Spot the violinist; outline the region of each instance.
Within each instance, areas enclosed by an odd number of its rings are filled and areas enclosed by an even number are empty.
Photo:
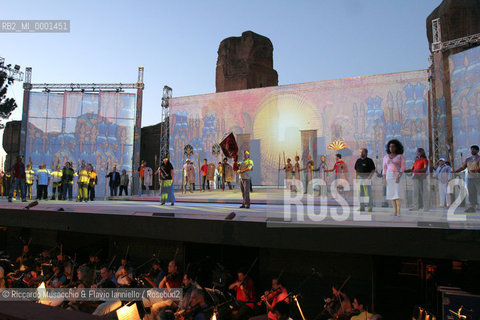
[[[281,320],[292,320],[292,318],[290,318],[290,308],[288,303],[284,301],[281,301],[274,306],[276,307],[273,307],[273,311],[276,317],[276,319]]]
[[[332,290],[333,297],[325,299],[326,303],[324,307],[329,313],[333,319],[337,319],[341,318],[344,314],[350,314],[352,310],[352,305],[350,300],[346,294],[342,292],[338,289],[336,289],[340,287],[333,285]]]
[[[46,286],[49,288],[59,288],[65,284],[67,280],[67,279],[64,273],[64,267],[62,266],[56,266],[54,269],[54,273],[53,277],[49,280],[47,281]]]
[[[353,301],[352,305],[354,309],[353,311],[354,313],[350,319],[351,320],[365,320],[369,319],[374,315],[372,314],[367,311],[368,301],[365,297],[358,295],[357,294],[353,300]]]
[[[253,280],[242,270],[237,273],[238,278],[236,282],[235,282],[229,286],[229,290],[235,291],[236,295],[236,299],[239,305],[232,313],[232,320],[239,320],[246,319],[250,318],[253,311],[255,300],[255,292]]]
[[[152,288],[158,287],[160,283],[160,281],[164,278],[165,274],[163,270],[159,261],[155,260],[153,263],[149,273],[146,274],[144,278],[149,284]]]
[[[119,287],[129,287],[132,283],[133,275],[133,271],[134,271],[129,262],[129,257],[125,257],[121,259],[121,265],[118,269],[115,275]]]
[[[173,260],[169,262],[168,267],[168,273],[160,282],[158,287],[161,288],[180,288],[182,280],[180,275],[178,271],[178,267],[177,262]]]
[[[267,319],[272,320],[278,320],[273,310],[276,304],[281,301],[285,301],[288,305],[289,302],[287,289],[284,286],[282,278],[273,278],[272,281],[272,288],[270,291],[266,291],[260,299],[262,300],[258,304],[260,305],[265,302],[268,311],[268,315],[264,315],[258,316],[251,318],[257,320]]]
[[[193,291],[198,285],[193,280],[191,275],[185,272],[183,279],[182,286],[183,290],[183,294],[182,298],[178,303],[174,301],[170,307],[168,307],[161,312],[160,313],[160,320],[166,320],[181,319],[188,308],[191,307],[191,295]],[[175,309],[177,311],[174,313]]]
[[[207,310],[208,306],[205,301],[205,292],[200,288],[196,288],[192,290],[190,301],[190,308],[186,310],[184,317],[185,320],[207,320],[211,318],[207,314]]]
[[[26,271],[27,269],[26,265],[33,264],[33,257],[30,251],[29,245],[27,244],[26,243],[23,247],[22,255],[16,259],[16,263],[17,261],[19,264],[19,271]]]

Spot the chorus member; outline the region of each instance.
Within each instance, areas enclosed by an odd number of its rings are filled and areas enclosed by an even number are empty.
[[[48,186],[50,182],[50,174],[48,170],[46,169],[46,165],[42,164],[37,171],[37,200],[41,200],[42,199],[47,200],[48,196],[47,194],[48,192]]]
[[[241,208],[250,208],[250,193],[251,191],[250,186],[251,178],[251,174],[250,174],[252,170],[254,165],[252,160],[250,159],[250,155],[249,151],[244,151],[244,161],[240,165],[241,168],[237,171],[240,176],[241,182],[241,186],[242,196],[243,200]]]
[[[402,144],[398,140],[394,139],[388,142],[386,146],[386,154],[383,160],[383,169],[384,177],[386,184],[386,200],[391,200],[394,211],[394,216],[400,215],[401,202],[400,198],[401,184],[400,184],[402,175],[405,170],[405,159],[403,155],[404,149]]]
[[[194,161],[190,161],[187,167],[187,175],[186,179],[188,184],[190,187],[190,193],[194,193],[193,192],[195,189],[195,183],[196,177],[195,168],[193,162]]]
[[[26,175],[25,170],[25,166],[23,162],[23,157],[21,156],[17,156],[17,160],[12,169],[12,175],[13,179],[14,179],[9,191],[10,191],[8,198],[8,202],[12,202],[13,194],[16,188],[19,187],[20,189],[21,194],[22,202],[26,202],[25,187],[25,181]]]
[[[299,161],[300,161],[300,157],[299,156],[295,156],[295,162],[293,170],[294,177],[293,186],[293,190],[291,191],[297,192],[297,185],[300,185],[301,181],[300,173],[301,171],[301,167]]]
[[[255,301],[255,292],[253,280],[245,274],[246,273],[242,270],[237,273],[237,281],[233,283],[229,286],[229,290],[233,290],[236,294],[236,298],[239,303],[238,307],[232,311],[232,320],[242,320],[250,318],[253,312],[254,305]]]
[[[172,207],[175,201],[173,186],[174,168],[168,158],[164,158],[164,159],[160,167],[161,183],[161,205],[164,205],[167,201],[171,202]]]
[[[476,211],[476,207],[478,203],[478,199],[477,197],[480,190],[480,163],[479,146],[475,145],[471,145],[471,156],[467,158],[462,166],[455,171],[456,174],[466,169],[468,170],[467,181],[467,185],[470,207],[464,211],[468,213],[472,213]]]
[[[360,211],[365,211],[365,204],[362,200],[366,198],[368,199],[367,204],[367,208],[370,213],[373,207],[372,181],[373,176],[375,172],[375,165],[373,160],[368,157],[368,151],[365,147],[360,150],[360,158],[356,160],[355,167],[355,177],[359,185],[360,191]]]
[[[336,154],[336,161],[333,168],[329,170],[325,170],[325,172],[330,172],[334,171],[335,173],[335,180],[338,180],[337,181],[341,179],[347,180],[348,174],[348,168],[346,164],[342,159],[342,155],[340,154]],[[340,185],[336,187],[338,191],[342,194],[344,189],[342,185]]]
[[[62,170],[62,181],[63,189],[62,191],[63,195],[62,197],[65,201],[67,198],[67,192],[68,194],[68,198],[71,202],[72,200],[72,191],[74,176],[75,173],[73,167],[72,169],[71,164],[70,162],[66,162],[64,167]]]
[[[116,167],[115,165],[112,169],[112,171],[105,176],[108,178],[109,178],[110,196],[117,196],[118,186],[119,188],[120,182],[120,174],[117,172]]]
[[[229,163],[227,158],[224,158],[222,164],[222,175],[223,173],[222,180],[222,190],[225,190],[225,183],[227,183],[230,191],[231,189],[232,191],[232,187],[231,183],[233,178],[233,173],[231,178],[227,176],[227,171],[230,171],[231,167]]]
[[[439,164],[437,168],[434,173],[434,175],[438,182],[438,186],[439,206],[442,207],[449,207],[451,203],[450,196],[447,192],[447,187],[449,182],[452,178],[452,170],[450,166],[446,164],[445,158],[439,158]]]
[[[182,168],[183,184],[183,190],[186,192],[188,184],[188,167],[190,163],[190,160],[188,159],[186,159],[185,163]]]
[[[78,188],[78,193],[77,202],[88,201],[88,184],[90,179],[88,170],[88,166],[85,163],[83,159],[80,166],[80,167],[78,171],[78,182],[77,180]]]
[[[128,191],[129,177],[127,174],[125,169],[122,169],[122,172],[120,176],[120,188],[119,195],[122,196],[123,191],[127,197],[128,195]]]
[[[200,169],[202,173],[202,190],[204,193],[205,189],[205,183],[207,186],[208,190],[210,190],[210,186],[208,181],[207,180],[207,176],[208,168],[207,159],[205,159],[203,160],[203,164],[200,168]]]
[[[222,184],[222,177],[223,175],[222,170],[222,166],[221,162],[218,162],[218,164],[215,170],[216,182],[216,188],[219,189],[221,188]]]
[[[31,201],[32,197],[32,188],[35,176],[35,173],[33,169],[31,164],[28,164],[27,166],[27,170],[25,171],[26,175],[26,197],[28,197]]]
[[[90,201],[94,201],[95,197],[95,187],[98,181],[97,173],[95,171],[92,165],[92,164],[89,163],[88,166],[89,179],[88,190],[88,197],[87,197]]]
[[[422,208],[426,211],[429,211],[429,198],[427,184],[427,171],[429,163],[423,148],[418,148],[416,152],[416,159],[412,167],[412,168],[404,170],[405,173],[413,173],[413,206],[409,211],[417,211]]]
[[[59,165],[52,169],[54,170],[51,172],[52,186],[52,195],[51,200],[57,200],[57,194],[58,196],[58,200],[62,200],[62,183],[61,185],[62,177],[62,172]]]
[[[140,167],[138,168],[139,178],[139,184],[138,195],[141,196],[142,196],[142,192],[143,188],[145,175],[146,161],[142,161]]]
[[[307,194],[309,192],[314,191],[312,190],[308,190],[314,187],[310,185],[311,182],[313,178],[313,174],[314,168],[315,165],[311,155],[308,155],[308,160],[305,167],[300,170],[305,171],[306,171],[305,178],[306,178],[305,181],[306,182],[305,187],[305,192],[303,193]]]
[[[285,171],[285,178],[286,188],[291,191],[293,190],[293,166],[291,163],[291,159],[289,158],[285,161],[287,161],[283,169],[278,169]]]
[[[147,193],[148,195],[153,184],[153,169],[148,166],[146,161],[144,161],[144,173],[143,182]]]

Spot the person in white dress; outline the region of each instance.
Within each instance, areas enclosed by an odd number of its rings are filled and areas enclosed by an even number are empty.
[[[389,141],[386,146],[386,154],[383,160],[383,168],[384,178],[386,181],[386,200],[391,200],[395,216],[400,215],[401,199],[401,178],[405,169],[405,158],[403,154],[404,150],[403,146],[398,140],[394,139]]]

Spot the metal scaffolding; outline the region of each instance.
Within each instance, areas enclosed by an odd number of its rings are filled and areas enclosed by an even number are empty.
[[[162,119],[160,137],[160,159],[162,159],[169,156],[169,122],[170,118],[169,99],[172,98],[172,89],[168,86],[164,86],[162,100],[161,104],[162,110]]]
[[[11,79],[15,81],[23,81],[24,77],[24,73],[19,69],[22,68],[18,65],[14,65],[12,68],[11,64],[5,65],[5,58],[1,57],[0,58],[0,72],[4,72],[7,76],[8,79]]]

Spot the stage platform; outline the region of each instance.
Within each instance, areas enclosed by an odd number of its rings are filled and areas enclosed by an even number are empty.
[[[480,213],[466,215],[466,221],[450,221],[446,210],[433,209],[429,212],[411,212],[403,208],[401,216],[395,217],[391,208],[374,207],[373,212],[359,212],[357,207],[349,206],[344,212],[342,207],[330,200],[328,205],[311,205],[289,206],[290,214],[283,203],[283,190],[261,190],[253,192],[251,209],[240,209],[240,190],[187,193],[183,195],[178,191],[175,205],[160,205],[158,196],[128,197],[116,197],[106,201],[81,202],[44,200],[29,210],[24,209],[26,204],[17,200],[10,203],[5,199],[0,199],[0,222],[1,226],[76,232],[151,239],[285,249],[351,253],[355,242],[356,253],[422,257],[480,259]],[[455,218],[463,214],[463,208],[457,208]],[[300,203],[308,203],[304,196]],[[308,215],[306,210],[311,210],[313,215]],[[338,210],[336,217],[332,210]],[[226,219],[229,215],[234,217],[230,220]]]

